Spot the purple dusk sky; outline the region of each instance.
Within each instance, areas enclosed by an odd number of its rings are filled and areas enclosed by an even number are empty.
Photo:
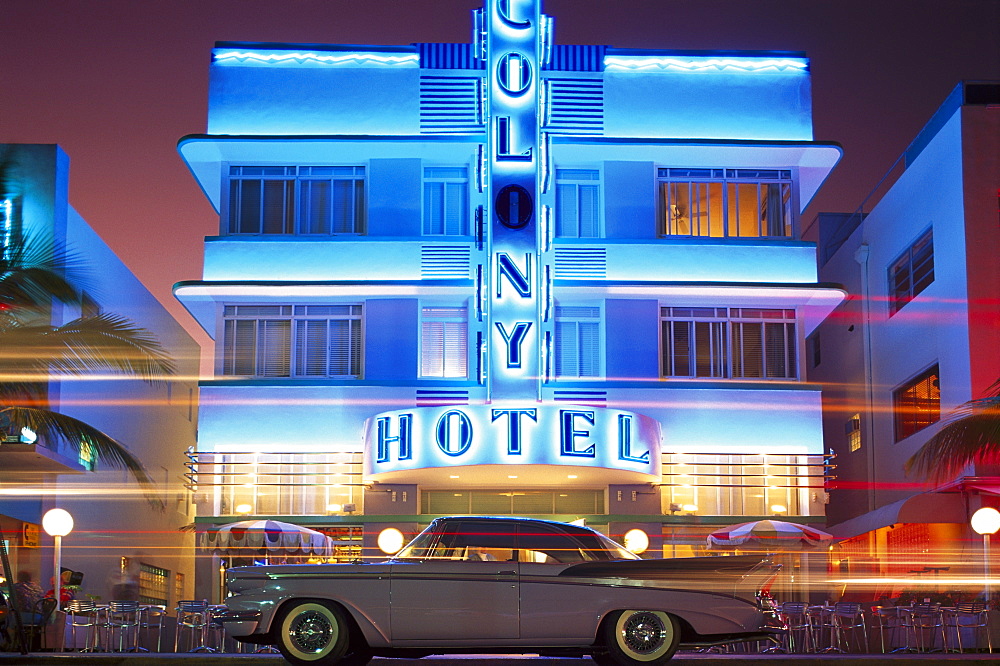
[[[469,41],[471,12],[481,0],[60,0],[3,0],[0,15],[0,68],[3,90],[0,108],[0,143],[59,143],[71,158],[70,201],[157,297],[204,343],[208,339],[170,294],[174,282],[201,277],[202,237],[218,233],[218,219],[175,151],[179,137],[204,132],[209,52],[215,41],[371,44]],[[804,51],[811,60],[815,140],[841,142],[846,154],[802,219],[807,225],[818,211],[853,211],[959,80],[1000,79],[1000,0],[546,0],[542,9],[554,19],[558,44],[604,44],[625,48]],[[683,105],[683,98],[662,102]]]

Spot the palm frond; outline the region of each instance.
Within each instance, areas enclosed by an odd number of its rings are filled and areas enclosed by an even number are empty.
[[[29,407],[11,406],[0,406],[0,415],[16,429],[29,428],[40,437],[50,442],[63,441],[78,455],[85,444],[99,463],[103,463],[113,467],[127,469],[138,482],[149,503],[156,508],[162,509],[165,505],[156,492],[155,487],[140,461],[122,444],[102,431],[84,422],[64,414],[48,410]]]
[[[86,281],[86,273],[82,259],[75,254],[67,251],[47,234],[36,233],[28,235],[13,234],[0,257],[0,303],[16,306],[46,306],[54,300],[63,303],[78,303]]]
[[[3,324],[0,320],[0,368],[0,381],[46,381],[49,374],[61,374],[78,376],[101,371],[108,371],[135,376],[151,382],[161,381],[176,372],[175,363],[152,334],[124,317],[108,313],[78,318],[61,326]]]
[[[970,465],[995,464],[1000,462],[1000,379],[989,388],[985,397],[972,400],[955,409],[942,423],[938,431],[905,462],[904,470],[932,481],[939,482],[954,478]]]

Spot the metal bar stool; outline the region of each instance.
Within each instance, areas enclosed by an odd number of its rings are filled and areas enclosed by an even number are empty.
[[[186,652],[215,652],[217,651],[206,643],[207,636],[207,614],[208,604],[206,600],[186,600],[178,602],[177,609],[174,652],[179,652],[182,640],[182,633],[186,632],[188,637],[186,643],[189,647]]]
[[[868,638],[866,620],[862,604],[853,602],[839,602],[834,605],[832,616],[832,621],[834,637],[833,647],[840,652],[868,652]],[[861,635],[861,643],[857,641],[859,630]]]
[[[826,653],[839,651],[836,645],[836,629],[833,618],[834,607],[827,604],[821,606],[811,606],[806,610],[810,625],[810,629],[813,639],[813,651]]]
[[[112,600],[108,606],[106,621],[106,625],[108,629],[108,645],[113,651],[122,652],[132,652],[149,651],[139,645],[140,609],[138,601]],[[114,649],[115,637],[117,632],[117,647]]]
[[[140,639],[140,645],[147,646],[144,651],[148,651],[152,649],[152,640],[150,636],[151,632],[155,629],[156,633],[155,652],[161,652],[162,641],[162,637],[164,626],[164,620],[166,616],[166,607],[162,605],[140,605],[139,622],[139,628],[142,636]]]
[[[804,602],[783,602],[778,607],[778,615],[787,628],[783,640],[782,649],[788,653],[806,653],[814,650],[814,639],[812,633],[812,625],[807,614],[808,604]]]
[[[946,651],[947,645],[942,611],[940,604],[914,604],[908,614],[908,628],[914,639],[914,645],[910,645],[909,640],[907,642],[908,646],[919,652],[928,652],[937,650]],[[941,646],[937,647],[939,641]]]
[[[988,610],[984,602],[967,602],[956,604],[955,608],[947,609],[944,613],[944,621],[946,633],[950,632],[955,637],[953,642],[949,642],[950,649],[962,653],[967,648],[963,633],[967,634],[970,638],[968,648],[981,652],[985,646],[987,653],[992,653],[993,649],[989,626]]]
[[[64,609],[70,630],[70,646],[64,646],[64,650],[74,650],[79,643],[77,633],[82,632],[84,636],[82,652],[92,652],[101,651],[100,640],[101,621],[98,607],[92,601],[73,600],[67,603]]]
[[[878,628],[880,649],[883,654],[894,651],[898,648],[898,644],[903,631],[903,614],[909,610],[892,606],[872,606],[872,613],[873,625]]]

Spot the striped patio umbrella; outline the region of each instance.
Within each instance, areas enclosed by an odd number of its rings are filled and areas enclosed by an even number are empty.
[[[322,557],[330,557],[332,552],[332,541],[324,534],[298,525],[272,520],[257,520],[255,521],[241,521],[227,524],[215,531],[211,531],[204,534],[202,546],[214,552],[226,555],[243,555],[255,551],[262,551],[266,555],[314,555]]]
[[[760,520],[739,524],[714,531],[708,535],[707,540],[710,548],[718,549],[733,548],[758,548],[771,550],[798,549],[816,547],[832,541],[833,535],[811,527],[791,522],[774,520]]]

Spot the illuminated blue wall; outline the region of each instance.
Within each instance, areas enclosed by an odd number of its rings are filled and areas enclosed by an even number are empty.
[[[686,69],[651,66],[633,69],[610,67],[605,71],[605,134],[609,136],[737,139],[812,140],[811,86],[807,67],[768,68],[697,66]],[[656,51],[634,56],[635,62],[655,61]],[[751,63],[773,60],[766,57],[741,57],[739,61]],[[705,56],[685,59],[694,62],[724,60]],[[808,62],[799,56],[795,61]]]
[[[210,82],[208,132],[215,134],[414,134],[418,132],[419,70],[414,49],[378,47],[365,50],[372,58],[346,59],[341,61],[321,60],[341,56],[342,52],[290,47],[272,49],[233,47],[214,48]],[[305,53],[314,57],[287,57]],[[385,62],[391,58],[404,58],[395,62]],[[241,53],[245,57],[225,57]]]

